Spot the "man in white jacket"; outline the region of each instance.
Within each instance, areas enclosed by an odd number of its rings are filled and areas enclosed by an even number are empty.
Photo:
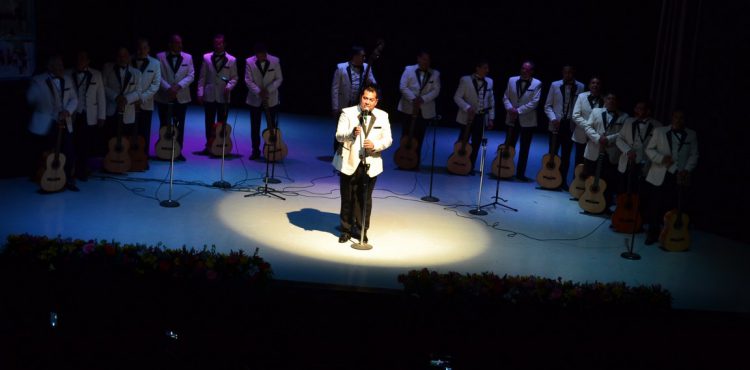
[[[439,71],[432,69],[430,54],[422,49],[417,55],[417,64],[406,66],[400,80],[400,87],[401,97],[397,110],[402,113],[402,138],[409,135],[409,125],[413,120],[412,136],[418,142],[415,150],[417,154],[417,165],[415,169],[419,169],[419,160],[421,152],[421,148],[428,120],[433,119],[436,115],[435,100],[440,92],[440,76]]]
[[[72,113],[76,110],[78,103],[74,84],[70,77],[65,75],[62,58],[58,55],[50,58],[47,64],[47,71],[33,77],[27,95],[28,102],[34,108],[28,130],[35,135],[37,149],[40,154],[55,148],[59,131],[61,135],[61,151],[67,159],[64,166],[67,180],[66,188],[71,191],[79,191],[72,176],[75,159],[75,155],[72,138],[73,134]]]
[[[76,57],[76,67],[67,72],[74,84],[78,99],[78,104],[74,114],[74,144],[76,151],[75,176],[82,181],[86,181],[90,172],[88,161],[93,149],[94,141],[97,135],[97,130],[104,126],[106,115],[106,108],[105,89],[103,77],[100,71],[90,67],[90,59],[87,51],[78,51]]]
[[[159,60],[149,55],[150,51],[150,46],[148,40],[144,39],[139,39],[136,43],[136,55],[131,64],[141,72],[141,84],[142,90],[140,99],[136,104],[136,126],[139,135],[143,136],[145,141],[145,150],[147,156],[151,147],[151,133],[152,119],[154,107],[154,96],[159,90],[161,83],[161,66]]]
[[[204,53],[197,86],[197,99],[199,104],[203,104],[205,112],[205,136],[206,140],[205,147],[201,154],[209,155],[209,142],[214,138],[214,123],[219,122],[227,122],[231,90],[236,86],[238,79],[237,65],[235,57],[226,52],[224,35],[218,34],[213,38],[213,52]]]
[[[657,241],[665,213],[678,205],[678,185],[689,185],[689,179],[698,162],[698,145],[696,132],[685,127],[685,116],[683,111],[677,110],[673,112],[671,126],[662,127],[655,129],[652,137],[648,143],[645,152],[651,163],[646,179],[648,184],[651,201],[648,206],[645,223],[649,225],[648,234],[645,244],[650,245]],[[683,198],[683,205],[689,203]]]
[[[515,146],[520,130],[520,148],[516,176],[519,181],[526,182],[532,181],[524,175],[525,174],[533,133],[538,124],[536,110],[541,97],[541,81],[532,77],[534,72],[534,63],[527,61],[522,64],[520,75],[509,78],[507,86],[503,96],[504,105],[507,113],[506,118],[506,125],[515,128],[510,136],[509,145]]]
[[[378,102],[378,92],[373,86],[369,86],[364,89],[361,99],[360,104],[343,109],[339,119],[335,136],[337,140],[341,144],[333,159],[333,167],[340,172],[340,184],[341,204],[340,213],[341,231],[339,242],[344,243],[352,237],[360,235],[362,228],[369,229],[372,206],[372,193],[378,176],[383,170],[383,162],[380,153],[392,145],[392,138],[388,113],[375,108]],[[362,220],[362,208],[365,204],[365,220]],[[367,194],[363,195],[363,186],[367,186]],[[360,241],[366,243],[368,238]]]
[[[563,190],[568,191],[567,181],[568,177],[570,158],[572,150],[572,137],[575,126],[572,120],[572,115],[575,102],[579,94],[583,92],[584,87],[583,83],[576,81],[574,76],[575,70],[572,66],[568,65],[563,67],[562,72],[562,79],[552,83],[549,90],[544,108],[545,112],[549,119],[550,143],[550,149],[552,153],[558,154],[558,148],[561,148],[560,159],[561,157],[560,172],[563,180],[561,186]],[[551,147],[554,140],[555,148]]]

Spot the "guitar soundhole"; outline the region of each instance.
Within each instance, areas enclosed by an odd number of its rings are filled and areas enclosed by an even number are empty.
[[[548,161],[546,165],[547,168],[550,169],[554,169],[555,167],[554,163],[550,161]]]
[[[599,191],[599,190],[598,186],[593,186],[590,188],[591,192],[595,193]]]
[[[54,169],[58,169],[60,166],[60,162],[57,160],[56,160],[52,162],[52,168]]]
[[[462,150],[459,150],[458,153],[461,157],[462,156],[466,155],[466,151]]]

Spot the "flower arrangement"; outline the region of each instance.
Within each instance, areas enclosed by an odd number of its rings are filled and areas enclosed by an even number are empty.
[[[461,274],[456,272],[440,273],[426,269],[410,271],[406,274],[399,275],[398,280],[404,287],[406,293],[430,299],[440,299],[470,301],[511,306],[525,307],[556,308],[575,311],[610,310],[653,311],[669,310],[671,306],[671,294],[659,285],[628,287],[624,282],[604,283],[581,283],[530,276],[513,276],[505,275],[501,277],[489,272],[477,274]]]
[[[17,258],[25,261],[36,262],[49,271],[63,270],[95,264],[101,268],[111,268],[126,272],[131,272],[137,276],[166,276],[176,279],[193,279],[209,281],[238,281],[256,283],[268,282],[272,275],[271,265],[256,254],[248,255],[242,250],[225,254],[216,252],[215,246],[198,249],[183,247],[179,249],[167,249],[161,242],[155,246],[149,246],[137,244],[121,244],[114,241],[53,238],[24,234],[9,236],[6,244],[0,252],[0,256]]]

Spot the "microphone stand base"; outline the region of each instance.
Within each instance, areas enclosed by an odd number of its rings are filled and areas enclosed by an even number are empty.
[[[277,184],[281,183],[281,180],[277,179],[273,177],[265,177],[264,180],[265,182],[273,184]]]
[[[175,200],[170,200],[165,200],[160,202],[160,206],[167,208],[175,208],[180,206],[180,203]]]
[[[351,246],[351,248],[358,250],[370,250],[374,247],[372,245],[365,243],[353,243]]]
[[[488,214],[488,212],[480,209],[474,209],[469,211],[470,214],[480,216],[484,216]]]
[[[226,181],[220,180],[222,181],[217,181],[212,184],[213,187],[221,188],[223,189],[227,189],[232,187],[230,183]]]
[[[432,196],[424,196],[420,199],[423,201],[428,202],[438,202],[439,200],[439,198]]]
[[[621,252],[621,257],[626,259],[633,260],[640,260],[641,258],[642,257],[638,254],[633,252],[623,252],[622,254]]]

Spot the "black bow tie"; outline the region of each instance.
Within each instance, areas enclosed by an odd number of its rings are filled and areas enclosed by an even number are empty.
[[[178,57],[178,54],[170,54],[172,53],[168,54],[167,58],[169,59],[173,59]]]
[[[682,136],[687,133],[686,132],[684,129],[678,130],[672,129],[672,131],[675,135]]]
[[[138,58],[135,60],[143,62],[147,60],[147,58]]]

